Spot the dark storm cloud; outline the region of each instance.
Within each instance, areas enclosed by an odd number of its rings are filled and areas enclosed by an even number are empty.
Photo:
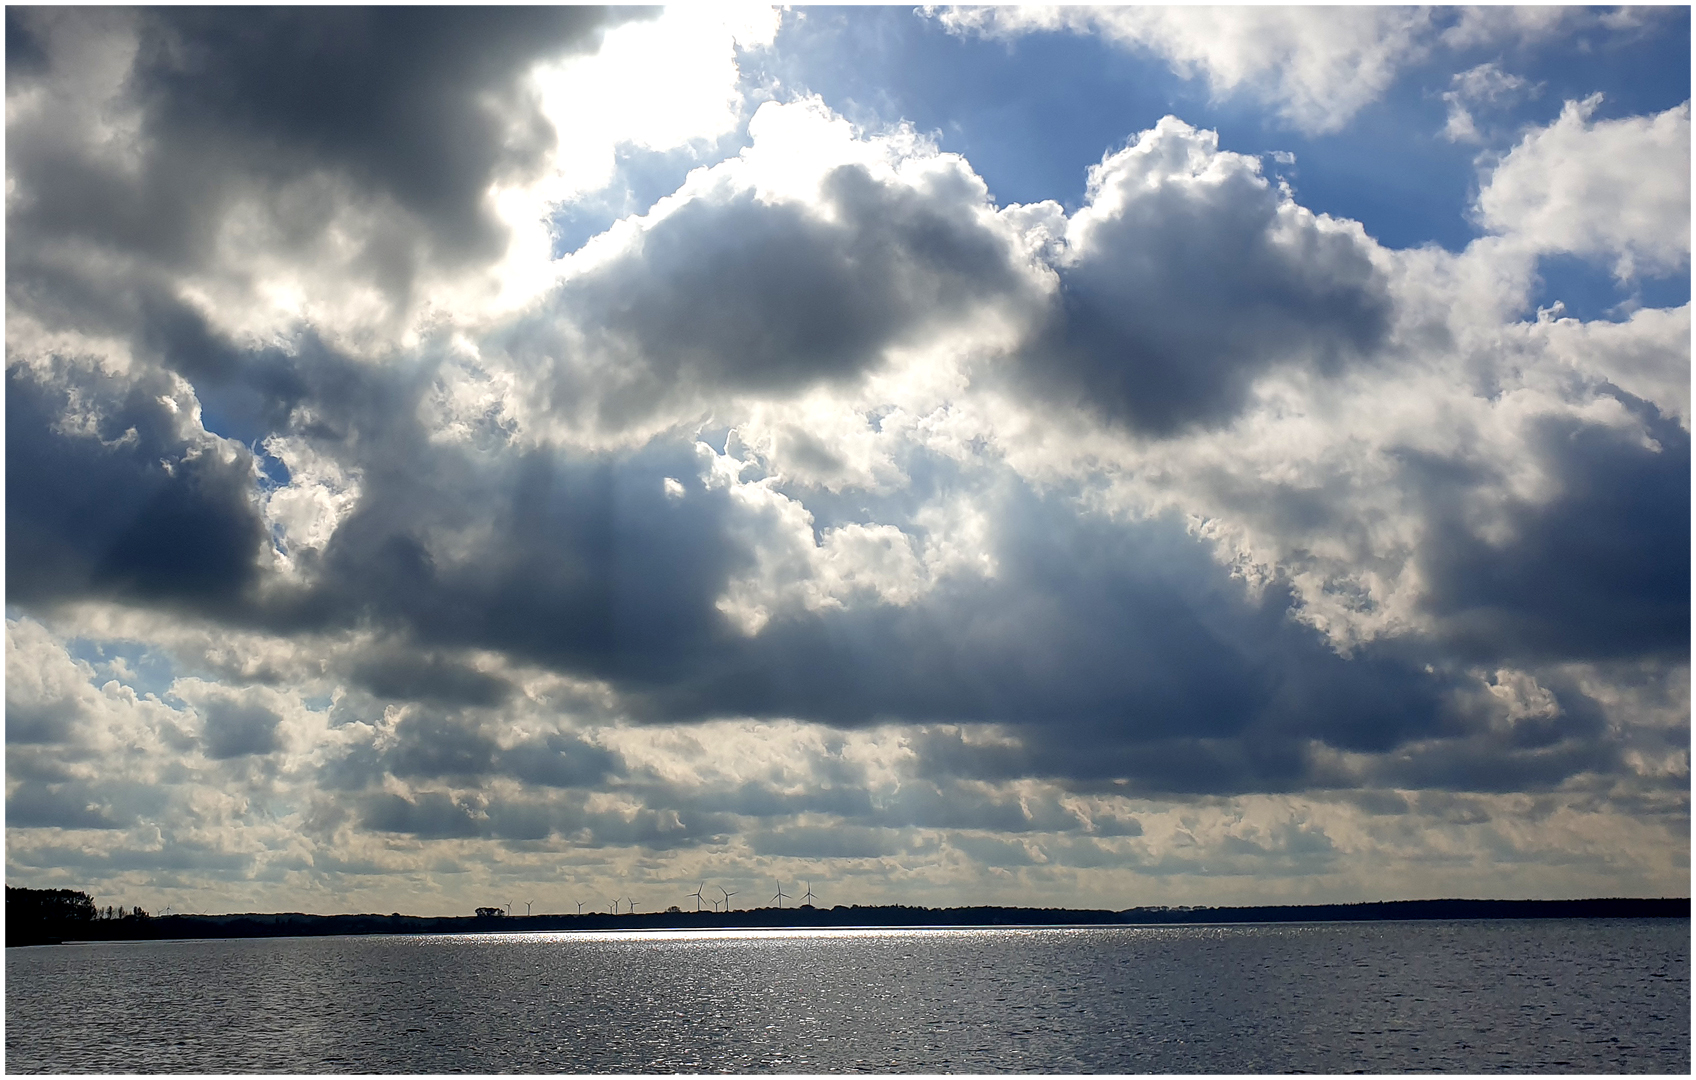
[[[497,747],[493,740],[475,726],[425,710],[409,715],[394,727],[395,745],[384,753],[387,770],[400,777],[432,779],[450,777],[471,781],[490,772]]]
[[[42,245],[74,240],[83,247],[123,253],[177,272],[204,264],[222,217],[239,195],[258,194],[282,242],[304,250],[324,233],[345,193],[380,210],[391,203],[401,212],[358,239],[365,274],[397,304],[406,303],[413,276],[424,261],[450,266],[498,255],[505,233],[484,200],[490,182],[532,175],[555,142],[555,132],[522,88],[521,77],[537,59],[594,49],[604,26],[643,12],[574,8],[183,8],[130,10],[8,9],[9,94],[28,81],[109,80],[141,115],[131,157],[122,161],[78,143],[80,117],[46,107],[8,120],[8,279],[13,302],[40,295],[38,274],[62,269],[66,260]],[[137,45],[128,71],[80,71],[67,68],[89,54],[81,47],[102,35],[132,36]],[[313,197],[278,198],[281,183],[327,179],[334,182]]]
[[[552,788],[592,787],[624,770],[607,752],[566,738],[501,749],[473,712],[511,700],[506,678],[471,667],[464,650],[488,650],[612,684],[625,714],[652,723],[729,716],[792,718],[850,728],[889,722],[1004,725],[1017,736],[1012,745],[970,743],[942,727],[916,732],[920,774],[929,779],[1051,777],[1078,788],[1150,794],[1236,793],[1361,783],[1331,773],[1316,745],[1376,755],[1425,739],[1467,748],[1394,759],[1381,779],[1497,790],[1555,784],[1581,770],[1619,768],[1581,694],[1565,690],[1560,720],[1519,724],[1512,742],[1471,739],[1485,719],[1466,716],[1451,700],[1468,678],[1427,645],[1396,641],[1339,656],[1317,632],[1288,618],[1293,596],[1276,585],[1253,601],[1196,540],[1170,521],[1131,525],[1082,514],[1062,492],[1042,495],[1009,480],[994,507],[996,577],[948,577],[915,602],[781,615],[755,638],[735,633],[714,607],[731,576],[749,568],[733,499],[698,484],[699,458],[684,440],[660,440],[635,453],[595,455],[537,448],[479,455],[431,441],[418,416],[436,370],[428,357],[379,369],[314,347],[232,352],[218,396],[230,425],[266,425],[249,388],[286,381],[311,408],[311,424],[285,429],[361,472],[362,499],[323,551],[306,560],[315,581],[242,601],[262,539],[246,468],[197,458],[171,475],[153,467],[174,430],[167,410],[139,388],[111,403],[97,438],[53,432],[66,398],[16,370],[8,400],[13,466],[31,464],[8,492],[15,579],[34,598],[105,595],[204,602],[206,559],[176,579],[156,569],[145,594],[131,577],[58,571],[50,560],[17,563],[20,544],[58,554],[117,547],[136,560],[139,513],[119,514],[140,476],[187,484],[204,468],[224,486],[187,486],[172,507],[208,490],[225,492],[218,519],[244,523],[246,542],[221,556],[233,570],[215,596],[225,617],[280,630],[374,628],[376,639],[339,660],[354,686],[372,694],[372,723],[384,700],[419,701],[382,754],[358,749],[325,767],[325,784],[360,791],[384,775],[420,779],[507,776]],[[1598,604],[1600,625],[1676,650],[1680,638],[1665,616],[1684,595],[1658,585],[1689,533],[1679,516],[1689,441],[1669,425],[1655,453],[1596,428],[1552,431],[1546,446],[1568,480],[1567,501],[1527,510],[1516,541],[1491,548],[1457,542],[1427,572],[1439,598],[1458,597],[1507,626],[1567,628],[1583,620],[1533,582],[1565,573]],[[659,799],[695,813],[865,812],[851,782],[801,798],[756,790],[701,800]],[[905,825],[969,826],[941,809],[971,804],[979,819],[1013,831],[1035,827],[1008,806],[978,805],[958,791],[912,789],[886,814]],[[1480,633],[1456,626],[1523,663],[1619,655],[1609,633],[1565,641]],[[61,495],[120,467],[105,498]],[[273,748],[235,737],[207,744],[213,757]],[[23,716],[16,738],[48,737],[52,725]],[[683,499],[666,494],[665,477],[688,478]],[[1454,483],[1433,472],[1432,500]],[[514,836],[541,827],[520,814]]]
[[[391,648],[365,654],[358,660],[352,671],[352,679],[375,696],[393,699],[426,700],[447,705],[496,706],[510,697],[513,688],[504,680],[438,654]]]
[[[454,714],[428,705],[412,707],[379,743],[357,742],[327,759],[321,767],[320,786],[351,793],[377,785],[386,775],[411,781],[447,780],[471,785],[493,777],[508,777],[545,788],[597,788],[609,780],[625,776],[629,769],[621,756],[578,735],[553,733],[519,741],[503,749],[491,734],[500,715],[493,711],[469,709]],[[373,725],[381,723],[381,703],[368,702],[366,707],[354,709],[355,717]]]
[[[662,481],[697,469],[692,448],[671,444],[624,459],[571,459],[542,450],[514,455],[487,472],[469,469],[458,455],[424,448],[403,472],[367,468],[360,507],[339,528],[323,557],[325,580],[310,602],[334,609],[338,618],[367,617],[403,633],[420,645],[492,648],[555,667],[612,675],[646,673],[692,663],[693,644],[718,632],[713,602],[736,555],[724,533],[725,499],[697,488],[682,500],[667,498]],[[474,547],[466,558],[447,558],[427,543],[433,530],[475,533]]]
[[[921,775],[903,783],[898,791],[883,798],[872,816],[878,823],[892,827],[914,826],[951,829],[984,829],[1010,833],[1066,831],[1083,827],[1080,817],[1048,800],[999,790],[986,790],[984,785],[924,775],[922,770],[930,764],[930,746],[922,730],[913,742],[919,755]]]
[[[221,343],[221,376],[210,384],[208,413],[245,439],[279,429],[360,476],[360,499],[324,549],[300,551],[301,566],[316,579],[311,588],[285,589],[246,616],[280,630],[369,624],[388,633],[349,670],[354,683],[379,694],[465,705],[495,705],[511,691],[499,677],[471,669],[452,653],[459,648],[488,648],[564,668],[665,664],[689,651],[678,644],[710,634],[717,618],[712,603],[738,556],[725,536],[726,497],[695,485],[685,500],[666,496],[666,477],[694,477],[700,466],[690,440],[664,440],[624,456],[568,453],[509,445],[510,433],[494,428],[485,454],[435,440],[420,416],[439,381],[440,356],[433,346],[382,367],[352,360],[309,338],[290,350],[239,350]]]
[[[241,145],[259,152],[259,167],[284,174],[326,167],[347,175],[361,186],[389,195],[428,224],[449,249],[486,253],[495,226],[484,214],[481,199],[492,178],[534,171],[555,134],[516,84],[533,61],[592,48],[607,22],[630,16],[587,7],[350,7],[321,9],[264,8],[252,9],[178,8],[153,10],[143,22],[133,87],[148,108],[149,132],[169,149]]]
[[[548,800],[496,798],[429,790],[407,796],[374,792],[359,799],[361,826],[372,831],[410,835],[425,839],[484,837],[508,841],[533,841],[555,836],[568,837],[576,847],[590,848],[640,845],[656,851],[720,841],[734,828],[734,820],[724,815],[703,815],[641,808],[628,812],[588,810],[580,793]]]
[[[1294,787],[1306,779],[1305,742],[1316,737],[1348,750],[1379,751],[1439,728],[1448,680],[1394,659],[1340,658],[1315,631],[1288,619],[1288,595],[1273,591],[1253,602],[1204,549],[1173,523],[1128,525],[1082,516],[1060,495],[1048,501],[1015,486],[995,512],[1001,523],[994,580],[945,581],[910,607],[879,606],[793,617],[718,653],[703,678],[629,689],[632,706],[654,720],[706,715],[793,716],[847,727],[892,720],[1016,724],[1024,734],[1023,746],[973,748],[967,775],[1006,777],[1045,772],[1082,779],[1132,776],[1162,790],[1245,790]]]
[[[1561,487],[1555,498],[1541,505],[1518,504],[1509,508],[1510,541],[1490,544],[1465,527],[1456,510],[1431,514],[1438,537],[1423,548],[1423,574],[1432,584],[1428,607],[1440,620],[1441,632],[1459,653],[1483,660],[1598,660],[1629,656],[1686,656],[1689,650],[1690,544],[1690,439],[1687,431],[1667,420],[1649,424],[1656,448],[1613,428],[1552,417],[1542,423],[1533,447]],[[1409,461],[1413,479],[1441,488],[1441,466]]]
[[[1246,158],[1219,154],[1197,172],[1196,154],[1211,155],[1217,140],[1168,118],[1130,149],[1103,163],[1092,203],[1073,223],[1075,254],[1059,264],[1061,305],[1052,325],[1021,358],[1027,385],[1036,392],[1153,434],[1168,435],[1188,425],[1222,423],[1238,413],[1252,380],[1274,365],[1299,361],[1326,371],[1375,349],[1389,328],[1391,304],[1386,276],[1370,261],[1370,241],[1357,231],[1329,226],[1294,205],[1289,196],[1265,180]]]
[[[1171,794],[1290,790],[1337,780],[1314,755],[1314,745],[1381,755],[1414,740],[1463,738],[1486,720],[1463,716],[1450,699],[1466,677],[1423,668],[1428,652],[1367,648],[1343,658],[1314,630],[1288,619],[1291,596],[1276,588],[1252,602],[1203,548],[1171,524],[1134,527],[1077,517],[1064,500],[1044,501],[1018,487],[996,513],[1003,524],[995,581],[947,582],[909,608],[883,605],[791,616],[751,640],[731,634],[710,616],[728,561],[706,566],[692,594],[659,588],[641,605],[612,586],[601,604],[584,604],[572,590],[532,598],[531,618],[598,618],[580,649],[558,634],[542,649],[511,636],[505,588],[453,589],[457,618],[409,607],[426,591],[371,588],[378,572],[345,575],[366,582],[367,611],[388,610],[411,635],[460,645],[520,649],[540,662],[611,679],[635,714],[653,722],[739,715],[799,718],[848,728],[893,720],[1005,724],[1019,733],[1017,746],[965,745],[958,735],[929,731],[916,739],[925,775],[1008,779],[1036,774],[1091,788],[1127,780],[1131,792]],[[1538,739],[1536,723],[1521,723],[1512,742],[1467,742],[1468,753],[1424,755],[1397,768],[1410,779],[1503,791],[1518,781],[1544,785],[1615,759],[1597,748],[1596,714],[1575,691],[1542,740],[1562,748],[1518,745]],[[804,808],[790,798],[752,790],[711,802],[712,808],[754,814]],[[674,513],[652,473],[624,507]],[[645,539],[668,535],[660,518],[625,533],[623,559],[640,559]],[[503,754],[498,769],[544,782],[531,749]],[[908,824],[969,825],[914,805],[889,810]],[[855,814],[854,799],[820,790],[802,801],[837,814]],[[553,528],[550,559],[581,559],[596,548],[562,543],[572,530]],[[483,744],[454,768],[466,771],[497,769],[492,749]],[[501,529],[501,544],[477,565],[509,561],[501,547],[524,544],[521,530]],[[590,783],[590,767],[559,761],[563,786]],[[980,805],[972,813],[1010,829],[1029,827],[1010,806],[1007,821]],[[725,526],[717,513],[690,534],[698,540]],[[459,746],[451,730],[417,744]],[[547,582],[546,564],[529,563],[527,580]],[[955,792],[935,798],[936,807],[962,805]],[[434,605],[444,597],[437,583],[427,591]],[[623,527],[644,521],[646,511],[635,511]]]
[[[26,781],[13,788],[6,800],[6,819],[9,827],[43,827],[67,829],[114,829],[124,827],[129,822],[117,820],[99,793],[90,789],[86,782],[73,782],[53,784]]]
[[[710,401],[722,393],[753,390],[784,394],[823,382],[848,380],[881,362],[883,349],[979,310],[1031,308],[1037,302],[1029,278],[1015,267],[1009,244],[975,215],[986,199],[975,177],[950,171],[921,190],[876,179],[861,165],[843,165],[830,172],[821,185],[821,207],[759,201],[751,191],[697,196],[648,228],[630,251],[568,285],[550,307],[549,317],[568,313],[586,336],[582,347],[554,335],[547,322],[519,325],[506,346],[527,368],[550,373],[544,389],[550,408],[574,415],[583,399],[598,400],[598,422],[614,429],[645,417],[666,403]]]
[[[626,768],[621,756],[578,737],[554,734],[544,738],[517,744],[500,752],[495,766],[502,772],[528,783],[549,787],[595,787],[610,777],[624,773]]]
[[[364,801],[361,823],[366,829],[383,832],[404,833],[427,839],[475,837],[484,833],[485,827],[476,817],[473,807],[457,801],[446,793],[426,792],[409,799],[398,795],[383,793],[370,795]]]
[[[1552,745],[1525,747],[1502,745],[1502,740],[1479,738],[1449,740],[1386,756],[1374,764],[1367,782],[1386,786],[1484,792],[1549,791],[1570,777],[1589,772],[1610,773],[1623,771],[1617,749],[1595,739],[1569,739]],[[1688,782],[1680,777],[1675,786],[1687,788]]]
[[[631,455],[568,455],[541,448],[480,457],[432,441],[418,414],[435,381],[436,361],[430,353],[381,367],[346,358],[309,337],[290,349],[240,350],[180,309],[158,339],[166,362],[194,371],[205,391],[205,422],[251,442],[275,431],[292,435],[362,476],[360,501],[324,550],[289,548],[314,585],[275,588],[262,603],[250,594],[267,540],[250,458],[240,449],[215,454],[185,440],[179,416],[160,400],[173,392],[168,378],[145,374],[130,385],[84,385],[65,373],[38,378],[21,365],[8,371],[8,553],[12,599],[36,602],[98,596],[181,604],[283,632],[372,624],[389,632],[351,661],[350,681],[381,696],[487,707],[511,692],[501,677],[474,670],[453,654],[460,648],[493,648],[558,667],[607,673],[692,664],[692,644],[719,632],[714,602],[729,571],[743,559],[726,537],[727,498],[697,485],[684,500],[667,497],[664,480],[698,473],[696,452],[688,440],[662,441]],[[463,559],[445,558],[431,537],[469,532],[477,538]],[[65,421],[76,409],[96,419],[87,434]]]
[[[20,6],[8,6],[5,15],[5,30],[6,46],[5,61],[9,87],[12,79],[37,75],[45,71],[51,63],[46,43],[31,31],[27,17],[28,9]]]
[[[73,701],[61,698],[46,702],[15,704],[8,699],[5,711],[5,736],[7,744],[55,744],[70,741],[80,712]]]
[[[215,760],[270,753],[281,747],[276,730],[281,719],[274,711],[260,706],[230,701],[215,701],[204,706],[206,755]]]
[[[144,378],[127,388],[38,382],[25,367],[7,371],[7,543],[8,599],[36,603],[95,593],[228,611],[254,579],[266,531],[252,502],[252,480],[247,456],[189,441],[180,434],[178,416],[161,400],[171,389],[161,378]],[[67,429],[67,412],[96,403],[102,406],[95,431]]]

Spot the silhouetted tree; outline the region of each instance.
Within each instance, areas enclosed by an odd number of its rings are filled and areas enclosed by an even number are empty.
[[[11,946],[62,940],[96,918],[97,910],[91,897],[82,892],[64,889],[34,889],[6,886],[6,945]]]

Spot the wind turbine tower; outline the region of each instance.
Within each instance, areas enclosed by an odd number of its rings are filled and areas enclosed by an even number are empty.
[[[717,887],[723,895],[724,912],[730,911],[729,904],[730,897],[736,895],[736,891],[726,891],[721,887]]]
[[[780,909],[782,908],[782,899],[792,898],[788,894],[784,894],[781,889],[781,883],[778,883],[778,887],[776,895],[772,898],[777,904]]]
[[[810,880],[807,883],[807,889],[802,899],[805,905],[811,906],[813,900],[818,899],[810,888]]]
[[[696,891],[689,894],[685,894],[685,898],[694,898],[697,902],[697,912],[701,911],[701,906],[703,901],[702,892],[704,885],[704,880],[698,887]]]

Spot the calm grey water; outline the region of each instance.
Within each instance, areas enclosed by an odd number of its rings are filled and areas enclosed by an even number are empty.
[[[1554,920],[1093,929],[750,932],[312,938],[73,945],[6,950],[6,1069],[15,1072],[589,1072],[1286,1072],[1688,1072],[1690,1065],[1689,920]]]

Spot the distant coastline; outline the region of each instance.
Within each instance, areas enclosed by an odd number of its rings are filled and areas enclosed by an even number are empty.
[[[449,916],[279,913],[185,914],[88,922],[54,928],[55,933],[37,933],[8,919],[7,946],[68,941],[141,940],[350,935],[738,929],[1143,926],[1293,922],[1515,919],[1689,918],[1690,898],[1606,898],[1571,900],[1419,900],[1343,904],[1210,907],[1141,907],[1122,910],[985,906],[936,908],[895,905],[765,908],[727,911]]]

